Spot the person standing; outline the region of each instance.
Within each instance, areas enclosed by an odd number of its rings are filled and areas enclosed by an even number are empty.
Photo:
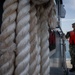
[[[75,23],[73,23],[72,26],[73,30],[66,33],[68,34],[65,35],[66,39],[69,39],[69,50],[71,58],[72,69],[71,67],[70,72],[71,72],[75,71]]]

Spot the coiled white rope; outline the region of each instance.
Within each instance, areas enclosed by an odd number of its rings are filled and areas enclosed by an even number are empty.
[[[37,40],[38,38],[37,43],[37,48],[38,46],[37,55],[37,63],[38,67],[37,65],[38,71],[39,74],[37,75],[42,75],[40,74],[41,68],[40,69],[41,65],[40,62],[41,64],[41,58],[40,51],[41,53],[40,41],[40,24],[38,22],[37,27]]]
[[[49,35],[48,30],[48,25],[46,21],[44,21],[41,25],[41,37],[40,35],[41,39],[41,75],[49,75],[50,69],[50,64],[49,51],[49,44],[48,39]]]
[[[34,5],[31,5],[30,16],[30,41],[31,45],[30,52],[30,68],[29,72],[30,74],[28,75],[38,75],[39,73],[39,68],[37,62],[39,60],[38,57],[38,48],[37,39],[38,41],[37,34],[37,23],[36,10]]]
[[[42,21],[40,26],[40,30],[41,34],[40,32],[41,44],[41,75],[49,75],[50,71],[50,63],[49,52],[50,54],[49,49],[49,43],[48,39],[49,37],[48,26],[48,22],[47,22],[49,18],[49,13],[51,10],[54,3],[53,2],[52,0],[50,4],[52,4],[48,6],[48,8],[40,10],[44,13],[43,14],[41,18],[41,22]],[[46,15],[45,16],[45,14],[46,14]]]
[[[16,60],[16,66],[15,75],[29,75],[29,67],[30,53],[30,36],[29,32],[30,26],[29,22],[30,20],[30,13],[29,15],[30,7],[30,2],[29,4],[30,0],[19,0],[18,11],[17,24],[16,34],[17,34],[16,40],[17,48],[16,55],[17,53]]]
[[[49,51],[49,44],[48,40],[49,36],[48,29],[48,24],[47,20],[48,18],[48,14],[51,8],[52,7],[47,8],[47,10],[42,7],[44,6],[40,7],[39,8],[38,16],[40,16],[38,20],[40,20],[38,22],[40,23],[39,28],[40,35],[39,33],[40,39],[41,53],[40,52],[41,58],[41,69],[40,70],[41,74],[39,75],[49,75],[50,69],[50,64]],[[48,11],[48,9],[49,9],[49,10]],[[38,11],[38,10],[37,9],[37,11]]]
[[[53,4],[51,10],[49,14],[48,22],[51,29],[55,29],[57,26],[57,22],[56,9],[55,4]]]
[[[13,75],[14,67],[14,63],[13,65],[15,56],[13,52],[5,52],[0,58],[0,75]]]
[[[40,47],[39,43],[40,43],[38,35],[37,36],[37,40],[38,38],[37,43],[37,69],[36,70],[38,74],[36,75],[40,75],[40,64],[41,60],[40,53]]]
[[[5,0],[3,7],[4,11],[2,16],[2,20],[3,22],[1,28],[0,43],[1,41],[0,50],[0,54],[1,52],[2,56],[0,56],[0,61],[1,59],[0,64],[0,75],[12,75],[14,70],[14,60],[15,56],[14,52],[16,48],[16,44],[14,42],[15,37],[15,33],[16,21],[15,22],[16,18],[16,14],[17,4],[17,0]]]

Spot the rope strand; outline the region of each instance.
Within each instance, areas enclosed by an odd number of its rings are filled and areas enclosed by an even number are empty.
[[[13,75],[14,69],[14,62],[15,56],[14,52],[16,48],[16,45],[14,41],[15,39],[15,34],[16,20],[15,22],[16,18],[16,14],[17,4],[17,0],[16,1],[14,0],[9,0],[9,3],[8,0],[5,0],[3,7],[4,11],[2,16],[2,20],[3,22],[1,28],[0,43],[1,41],[0,50],[1,48],[0,52],[2,55],[0,58],[0,75]]]
[[[16,61],[16,66],[15,75],[29,75],[29,67],[30,53],[30,36],[29,32],[30,26],[29,22],[30,20],[30,14],[29,13],[30,9],[30,5],[29,0],[19,0],[18,11],[17,22],[16,35],[17,33],[16,41],[17,47],[16,56],[17,54]]]

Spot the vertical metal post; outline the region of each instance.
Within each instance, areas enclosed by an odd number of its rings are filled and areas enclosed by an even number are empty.
[[[58,26],[60,29],[61,31],[60,22],[60,0],[58,0]],[[60,64],[61,62],[60,66],[62,67],[62,46],[60,42],[60,48],[61,46],[60,51]],[[61,40],[62,40],[62,39],[61,38]]]
[[[58,26],[60,29],[60,0],[58,0]]]

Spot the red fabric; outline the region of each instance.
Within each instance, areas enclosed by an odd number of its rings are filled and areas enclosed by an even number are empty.
[[[70,36],[69,43],[71,44],[75,44],[75,32],[73,31],[70,32]]]
[[[50,44],[55,44],[55,36],[54,32],[51,32],[50,35],[49,40]]]

